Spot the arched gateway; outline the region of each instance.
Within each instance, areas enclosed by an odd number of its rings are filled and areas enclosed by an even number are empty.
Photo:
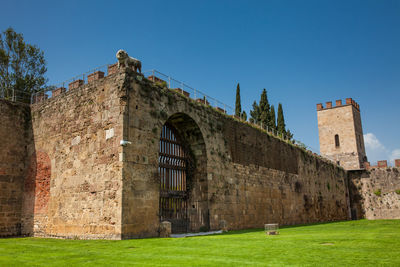
[[[187,182],[188,168],[189,154],[186,150],[179,136],[173,126],[165,124],[162,129],[159,148],[159,164],[160,186],[160,220],[162,221],[166,220],[172,222],[172,232],[176,233],[187,232],[189,227],[188,208],[188,191]]]
[[[207,174],[206,169],[207,161],[205,143],[199,127],[192,118],[182,113],[176,113],[168,119],[162,128],[159,145],[159,176],[160,182],[159,215],[160,221],[169,221],[172,225],[172,233],[182,233],[192,231],[198,231],[202,228],[209,229],[208,194]]]

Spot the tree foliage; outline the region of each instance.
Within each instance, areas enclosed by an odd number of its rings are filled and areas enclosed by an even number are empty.
[[[247,114],[244,110],[241,115],[242,120],[247,121]]]
[[[241,107],[240,89],[240,87],[239,82],[237,85],[236,94],[235,112],[235,116],[240,117],[241,117],[242,112]]]
[[[286,132],[286,137],[288,140],[292,140],[293,139],[293,135],[289,129],[287,129]]]
[[[282,105],[280,102],[278,106],[277,124],[277,130],[279,134],[286,134],[286,129],[283,111]]]
[[[270,115],[270,107],[267,95],[267,92],[265,88],[264,88],[262,92],[259,104],[260,110],[260,120],[264,128],[269,127]]]
[[[274,105],[271,105],[270,112],[270,120],[269,125],[271,125],[271,128],[274,130],[276,130],[276,117],[275,112]]]
[[[260,108],[256,101],[254,101],[252,106],[252,110],[250,110],[250,117],[251,115],[250,122],[252,123],[259,124],[260,122]]]
[[[269,104],[266,88],[265,90],[264,88],[261,94],[259,105],[255,100],[253,103],[252,110],[250,110],[250,117],[249,121],[256,124],[261,125],[264,129],[268,129],[270,131],[277,131],[278,134],[283,136],[287,139],[292,140],[294,135],[286,128],[283,110],[281,102],[279,103],[277,117],[276,115],[274,106]]]
[[[0,95],[7,99],[29,102],[31,93],[39,91],[43,88],[47,81],[47,80],[44,76],[47,70],[43,52],[37,46],[25,43],[23,35],[15,32],[12,28],[7,28],[0,36]]]

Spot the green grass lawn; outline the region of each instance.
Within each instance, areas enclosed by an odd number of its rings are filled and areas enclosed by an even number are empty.
[[[168,266],[204,266],[208,265],[217,266],[241,266],[282,265],[345,266],[364,265],[377,266],[400,266],[400,220],[382,220],[372,221],[363,220],[355,221],[284,227],[280,229],[280,235],[267,237],[263,230],[234,231],[218,235],[182,238],[171,238],[161,239],[157,238],[116,241],[92,240],[88,241],[32,238],[18,238],[0,239],[0,266],[93,266],[122,266],[126,265],[151,266],[159,265]]]

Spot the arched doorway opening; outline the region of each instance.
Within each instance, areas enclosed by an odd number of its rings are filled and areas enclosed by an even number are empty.
[[[206,169],[207,162],[206,151],[204,140],[200,130],[194,120],[187,115],[182,113],[176,113],[167,120],[162,129],[160,137],[159,148],[159,172],[160,186],[159,213],[160,221],[169,221],[172,225],[172,233],[196,232],[202,229],[209,229],[208,194],[207,172]]]
[[[160,221],[170,221],[172,225],[172,233],[178,233],[187,232],[189,227],[188,208],[188,195],[187,178],[189,162],[189,154],[177,132],[173,126],[167,123],[162,128],[159,146],[159,164],[160,186]]]

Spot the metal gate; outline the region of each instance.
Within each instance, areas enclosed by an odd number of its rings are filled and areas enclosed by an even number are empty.
[[[172,225],[172,233],[183,233],[188,231],[189,222],[187,212],[188,199],[187,184],[187,174],[188,156],[175,130],[172,126],[165,124],[162,129],[162,131],[159,146],[159,165],[160,187],[160,221],[170,221]]]

